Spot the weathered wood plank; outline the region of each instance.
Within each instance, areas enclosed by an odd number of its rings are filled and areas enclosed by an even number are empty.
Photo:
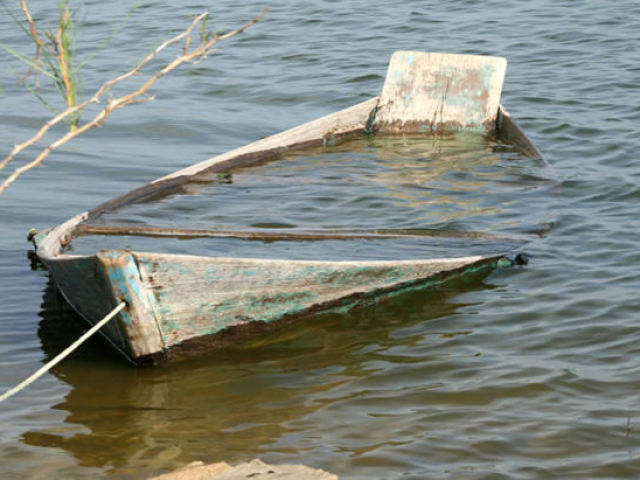
[[[258,321],[269,323],[279,321],[285,317],[333,305],[341,299],[375,295],[405,287],[415,282],[435,277],[443,273],[468,268],[491,261],[497,262],[499,257],[470,257],[447,259],[404,261],[341,262],[199,257],[136,252],[135,257],[139,267],[143,284],[156,297],[152,305],[165,343],[169,347],[189,339],[212,334],[231,326]]]
[[[191,175],[202,172],[222,163],[239,158],[247,158],[245,166],[251,164],[251,155],[264,152],[281,152],[318,145],[331,145],[342,136],[364,130],[370,114],[378,101],[376,97],[345,109],[303,124],[222,154],[178,171],[154,181],[159,182],[180,176]]]
[[[328,230],[287,230],[283,231],[249,230],[195,229],[130,225],[107,225],[79,224],[75,230],[74,235],[134,236],[169,238],[236,238],[261,241],[291,240],[310,241],[334,240],[379,239],[442,237],[477,239],[499,241],[526,242],[531,241],[531,236],[500,235],[477,231],[422,229],[350,229]]]
[[[119,314],[119,318],[125,331],[130,355],[133,358],[149,355],[162,351],[164,347],[158,324],[155,318],[148,293],[141,282],[140,273],[131,252],[117,250],[100,251],[96,255],[99,266],[98,272],[103,278],[108,290],[105,294],[106,298],[111,297],[114,305],[122,301],[127,302],[127,307]]]
[[[537,159],[541,159],[542,155],[532,142],[521,129],[517,123],[505,108],[501,105],[499,108],[499,113],[497,122],[498,128],[498,135],[505,140],[509,142],[525,155],[531,158]]]
[[[374,130],[383,133],[444,133],[465,130],[493,132],[496,128],[496,120],[507,59],[497,57],[404,51],[397,51],[392,55],[374,122]]]
[[[370,113],[377,101],[377,97],[348,108],[257,141],[169,174],[132,191],[101,204],[88,213],[88,218],[95,218],[108,211],[112,211],[135,202],[151,200],[166,193],[170,193],[177,187],[187,182],[191,176],[206,172],[221,171],[233,168],[249,166],[281,155],[286,152],[321,145],[332,145],[341,138],[364,131]]]

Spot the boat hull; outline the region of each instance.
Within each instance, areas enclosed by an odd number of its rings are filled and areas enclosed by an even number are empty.
[[[240,258],[217,258],[112,250],[99,252],[96,256],[68,258],[66,262],[57,262],[48,265],[65,297],[75,310],[93,323],[121,301],[128,303],[125,311],[101,331],[128,359],[136,363],[153,363],[171,357],[174,352],[184,353],[185,346],[198,347],[192,354],[237,341],[294,320],[309,313],[354,306],[362,302],[418,288],[435,287],[450,277],[492,268],[510,263],[503,257],[468,257],[437,260],[349,262],[296,261]]]
[[[66,248],[84,224],[94,222],[104,214],[135,203],[159,199],[198,177],[255,165],[307,147],[331,146],[345,138],[378,132],[391,134],[406,133],[448,134],[448,128],[478,130],[496,135],[528,156],[540,158],[540,153],[499,102],[505,61],[493,58],[404,52],[395,56],[381,97],[377,97],[177,171],[74,217],[45,233],[33,236],[37,255],[50,271],[51,276],[74,309],[94,324],[123,300],[127,307],[101,331],[126,357],[136,362],[168,356],[178,348],[199,339],[227,338],[230,331],[249,332],[285,322],[310,312],[352,304],[367,298],[374,298],[443,281],[450,275],[488,268],[508,262],[502,256],[381,262],[305,261],[202,257],[116,250],[101,251],[91,255],[72,255]],[[436,79],[426,85],[425,78]]]

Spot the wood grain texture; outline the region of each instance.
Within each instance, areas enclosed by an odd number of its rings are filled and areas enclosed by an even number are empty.
[[[185,175],[191,175],[205,171],[224,162],[244,157],[250,158],[251,154],[264,154],[264,152],[283,153],[287,151],[319,145],[330,146],[342,136],[364,131],[370,113],[376,105],[378,98],[376,97],[345,109],[257,141],[240,148],[235,149],[168,175],[157,180],[157,182]],[[246,166],[251,163],[246,162],[241,166]]]
[[[375,131],[383,133],[412,133],[441,134],[463,130],[493,132],[496,128],[496,121],[507,59],[497,57],[404,51],[397,51],[392,55],[374,122]]]
[[[141,281],[140,272],[132,254],[122,250],[108,250],[97,252],[96,257],[99,266],[98,273],[102,278],[107,287],[105,294],[105,300],[111,302],[115,305],[124,300],[128,305],[119,315],[119,319],[126,336],[129,353],[132,358],[150,355],[163,350],[164,346],[151,303],[152,299]]]
[[[170,347],[188,339],[212,334],[239,324],[258,321],[267,323],[278,321],[285,317],[303,313],[312,309],[335,306],[340,299],[354,299],[400,289],[444,273],[473,267],[500,258],[471,257],[447,259],[404,261],[346,262],[275,260],[267,259],[217,258],[145,253],[134,253],[144,286],[154,297],[152,304],[166,346]]]
[[[245,240],[266,241],[313,241],[336,240],[371,239],[424,238],[440,238],[447,237],[452,238],[481,239],[497,241],[526,242],[531,241],[531,237],[527,236],[510,235],[506,236],[479,231],[466,230],[424,229],[387,229],[383,228],[371,229],[316,229],[304,230],[295,228],[291,229],[240,229],[236,230],[216,229],[190,229],[167,227],[128,225],[97,225],[81,223],[75,228],[74,235],[78,236],[93,235],[116,236],[134,236],[189,239],[200,238],[237,238]]]
[[[377,97],[345,109],[257,141],[214,157],[155,180],[132,191],[108,201],[89,211],[87,215],[89,219],[95,219],[105,212],[109,212],[136,202],[157,200],[172,192],[175,188],[187,182],[193,176],[205,173],[226,171],[232,168],[245,167],[278,157],[286,153],[314,146],[331,146],[345,137],[364,132],[369,115],[377,102]]]

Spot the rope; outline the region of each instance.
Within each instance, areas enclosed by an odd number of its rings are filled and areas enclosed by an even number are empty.
[[[126,302],[121,302],[107,315],[86,332],[73,343],[63,351],[28,378],[2,395],[0,397],[0,402],[4,401],[22,390],[32,383],[48,371],[65,358],[81,345],[85,341],[109,321],[126,306]]]

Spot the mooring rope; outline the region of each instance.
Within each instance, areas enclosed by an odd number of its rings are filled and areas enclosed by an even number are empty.
[[[120,311],[127,306],[125,302],[121,302],[108,314],[63,351],[33,374],[22,382],[0,396],[0,402],[4,401],[22,390],[32,383],[45,373],[47,372],[81,345],[85,341],[120,312]]]

